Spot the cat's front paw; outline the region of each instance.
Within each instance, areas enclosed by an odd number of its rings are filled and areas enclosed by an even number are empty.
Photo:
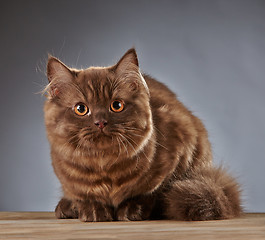
[[[122,221],[138,221],[145,220],[149,219],[150,216],[154,205],[154,201],[151,196],[144,196],[142,197],[138,197],[126,200],[120,204],[120,205],[117,210],[116,215],[117,220]]]
[[[72,201],[68,199],[64,198],[62,198],[57,205],[55,211],[55,216],[59,219],[76,218],[78,218],[78,214],[77,210],[74,206]]]
[[[85,201],[83,202],[78,202],[77,206],[78,204],[79,219],[84,222],[97,222],[112,221],[113,219],[114,211],[112,207],[108,206],[98,202],[90,201]]]

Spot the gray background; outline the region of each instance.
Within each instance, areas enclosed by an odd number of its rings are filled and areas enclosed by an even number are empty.
[[[74,67],[87,67],[91,65],[113,65],[129,47],[135,46],[138,52],[141,69],[168,85],[191,110],[202,119],[208,129],[213,148],[216,165],[222,163],[230,168],[232,174],[238,177],[243,189],[244,204],[246,211],[265,212],[265,103],[265,1],[226,0],[138,1],[36,1],[19,1],[10,0],[1,2],[0,16],[1,20],[0,51],[1,83],[0,102],[1,106],[0,127],[0,211],[32,211],[53,210],[61,194],[60,187],[51,167],[48,142],[46,138],[42,112],[44,97],[37,93],[46,85],[45,68],[48,52],[60,58],[67,64]]]

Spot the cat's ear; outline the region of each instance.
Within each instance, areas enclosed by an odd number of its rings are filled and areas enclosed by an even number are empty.
[[[72,81],[74,77],[73,72],[63,63],[58,59],[52,56],[49,56],[48,62],[47,65],[47,77],[49,81],[50,82],[51,82],[55,79],[60,79],[63,81]]]
[[[50,55],[48,60],[47,67],[47,77],[49,81],[49,83],[45,90],[46,91],[48,92],[49,96],[53,98],[63,94],[62,93],[66,91],[67,87],[68,86],[73,83],[75,72],[70,69],[66,65],[56,58]]]
[[[117,75],[122,75],[124,72],[132,70],[138,70],[139,65],[137,56],[136,51],[134,48],[132,48],[128,50],[118,62],[114,67],[114,69]]]
[[[113,68],[114,71],[117,77],[117,79],[120,79],[128,88],[128,90],[132,91],[136,91],[143,86],[148,94],[149,94],[149,90],[147,85],[140,71],[139,66],[138,60],[136,52],[134,48],[132,48],[127,51],[124,55]]]

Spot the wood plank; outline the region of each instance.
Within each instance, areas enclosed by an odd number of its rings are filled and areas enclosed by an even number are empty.
[[[130,222],[109,222],[83,223],[76,219],[55,219],[54,213],[48,212],[0,212],[0,239],[63,239],[106,239],[147,240],[176,239],[180,240],[185,239],[201,239],[205,240],[210,239],[236,239],[245,240],[260,239],[265,240],[265,213],[259,214],[245,214],[240,218],[229,220],[214,221],[194,222],[172,221],[152,221]]]

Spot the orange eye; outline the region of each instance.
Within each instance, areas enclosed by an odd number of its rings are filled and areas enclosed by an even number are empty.
[[[87,106],[86,105],[82,103],[79,103],[75,105],[74,110],[77,115],[82,116],[86,115],[87,114],[89,110]]]
[[[124,108],[124,102],[120,100],[115,100],[111,103],[110,107],[113,112],[121,112]]]

